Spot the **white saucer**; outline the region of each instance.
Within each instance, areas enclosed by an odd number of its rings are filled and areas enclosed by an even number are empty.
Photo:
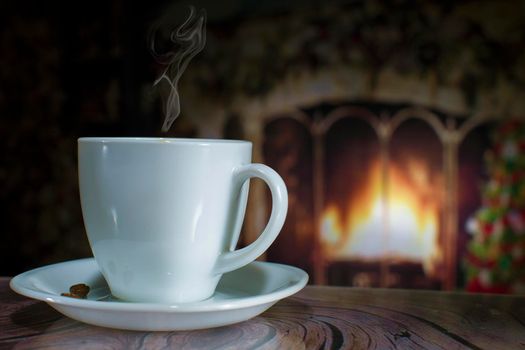
[[[307,284],[308,276],[304,271],[290,266],[265,262],[254,262],[241,269],[225,274],[221,280],[214,296],[202,302],[166,305],[161,304],[125,302],[112,298],[108,287],[98,268],[95,260],[91,258],[60,263],[39,268],[21,274],[11,279],[10,286],[15,292],[28,297],[44,301],[63,314],[73,319],[93,325],[122,329],[149,331],[159,331],[201,329],[222,326],[239,322],[252,318],[266,310],[278,301],[299,291]],[[92,288],[87,299],[78,299],[61,296],[62,292],[68,292],[70,286],[79,283],[85,283]]]

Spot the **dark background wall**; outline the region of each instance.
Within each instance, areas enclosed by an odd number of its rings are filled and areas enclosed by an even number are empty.
[[[0,216],[3,227],[0,237],[0,275],[11,275],[42,264],[91,255],[83,229],[77,185],[76,158],[76,138],[83,136],[155,135],[159,132],[160,114],[156,118],[147,118],[140,112],[139,81],[151,81],[154,77],[151,58],[146,45],[147,27],[162,4],[157,4],[114,1],[64,2],[51,1],[47,2],[34,1],[24,2],[9,1],[0,3],[0,142],[2,153],[0,164]]]

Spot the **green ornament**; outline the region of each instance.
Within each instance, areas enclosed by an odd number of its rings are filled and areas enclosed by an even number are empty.
[[[474,243],[470,246],[470,249],[473,255],[483,260],[486,260],[488,253],[487,255],[487,250],[483,244],[476,243],[472,242]]]
[[[492,222],[497,218],[497,214],[495,211],[488,208],[485,208],[478,212],[478,218],[483,222]]]
[[[509,255],[503,255],[499,260],[499,267],[504,271],[508,271],[512,265],[512,257]]]

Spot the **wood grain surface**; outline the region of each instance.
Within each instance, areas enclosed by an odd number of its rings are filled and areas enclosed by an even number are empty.
[[[239,324],[207,330],[176,332],[131,332],[90,326],[64,317],[46,304],[17,295],[8,288],[8,278],[0,278],[0,348],[31,349],[160,349],[164,348],[185,349],[454,349],[525,349],[525,297],[480,295],[441,292],[308,286],[297,294],[278,303],[260,316]]]

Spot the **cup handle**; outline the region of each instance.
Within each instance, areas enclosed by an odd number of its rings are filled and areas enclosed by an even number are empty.
[[[239,184],[239,189],[249,179],[253,177],[262,179],[270,188],[272,199],[272,208],[269,220],[265,228],[255,242],[241,249],[222,253],[219,257],[213,270],[214,274],[222,274],[243,267],[256,259],[265,252],[277,237],[284,223],[286,217],[288,206],[288,193],[284,182],[277,172],[265,165],[256,163],[240,166],[234,170],[234,181]]]

